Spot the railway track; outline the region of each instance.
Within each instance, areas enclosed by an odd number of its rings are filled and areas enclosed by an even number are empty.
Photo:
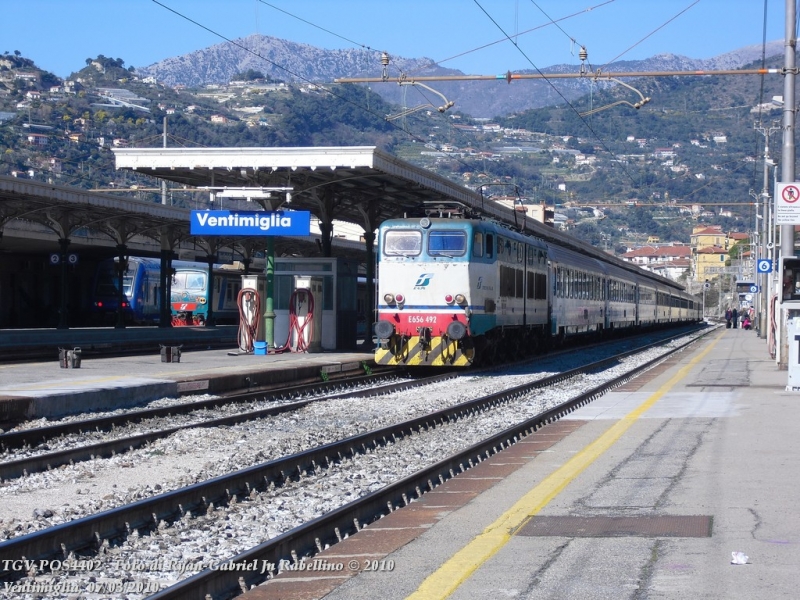
[[[14,539],[0,544],[0,561],[22,557],[43,559],[95,547],[103,540],[121,539],[135,531],[156,529],[160,523],[182,518],[190,512],[196,514],[205,513],[210,507],[228,504],[267,487],[284,485],[299,477],[305,477],[350,457],[386,446],[394,441],[473,415],[529,394],[533,390],[615,363],[642,349],[638,348],[577,369],[463,403],[429,414],[235,472],[178,490]],[[267,560],[277,565],[282,560],[294,560],[298,556],[312,555],[324,546],[354,532],[386,512],[400,506],[478,461],[620,384],[655,363],[664,360],[663,354],[651,361],[487,439],[347,505],[343,506],[231,559],[231,566],[253,560]],[[243,572],[218,569],[198,574],[156,594],[155,598],[227,597],[241,589],[240,578]],[[258,582],[254,574],[247,573],[243,584],[248,586]],[[5,571],[4,576],[13,577],[15,573]]]
[[[201,418],[171,427],[157,427],[147,432],[121,436],[91,444],[82,444],[76,440],[77,446],[61,450],[30,454],[17,459],[7,459],[0,463],[0,481],[13,479],[31,474],[98,458],[107,458],[137,449],[186,429],[229,426],[298,410],[315,402],[359,396],[373,397],[422,386],[461,376],[463,372],[455,371],[424,377],[411,378],[408,374],[385,370],[372,374],[269,390],[249,391],[201,401],[175,404],[163,407],[130,411],[115,415],[83,420],[75,420],[50,426],[14,431],[0,435],[0,448],[7,453],[15,449],[27,449],[69,436],[76,436],[89,432],[111,432],[139,423],[229,407],[236,404],[273,403],[268,407],[256,410],[247,410],[218,417]],[[470,376],[479,372],[491,372],[492,368],[468,371]],[[407,378],[396,382],[402,374]]]
[[[0,448],[6,451],[44,444],[67,435],[77,435],[88,432],[107,432],[135,423],[211,410],[236,404],[272,402],[273,406],[258,410],[240,412],[222,417],[206,419],[175,426],[55,452],[49,452],[0,463],[0,481],[96,458],[103,458],[136,449],[185,429],[200,427],[217,427],[236,424],[301,409],[311,403],[326,400],[347,398],[356,395],[378,395],[405,389],[416,384],[411,380],[378,385],[387,380],[396,380],[400,377],[395,371],[379,373],[332,381],[282,388],[276,391],[245,392],[201,401],[177,404],[164,407],[131,411],[111,416],[68,422],[40,428],[26,429],[0,434]],[[424,379],[429,383],[457,376],[454,374],[442,374]],[[306,400],[290,400],[307,396]]]

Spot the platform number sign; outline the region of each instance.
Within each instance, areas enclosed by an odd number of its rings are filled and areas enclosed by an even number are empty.
[[[49,263],[54,266],[61,264],[62,259],[62,255],[58,253],[52,253],[49,257]],[[77,254],[73,253],[66,255],[66,263],[72,266],[77,265],[79,258]]]
[[[759,259],[757,262],[757,272],[761,274],[762,273],[772,273],[772,261],[769,259]]]

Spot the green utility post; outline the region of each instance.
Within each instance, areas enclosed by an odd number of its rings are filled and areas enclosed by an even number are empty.
[[[59,257],[61,274],[60,289],[60,302],[59,319],[57,329],[69,329],[68,301],[69,288],[68,281],[68,272],[67,268],[68,258],[68,250],[71,240],[67,238],[61,238],[58,240],[60,248],[60,253]]]
[[[274,343],[274,323],[275,317],[273,300],[274,288],[275,257],[274,254],[274,237],[267,237],[265,274],[266,278],[266,294],[264,314],[264,336],[269,348],[275,348]]]

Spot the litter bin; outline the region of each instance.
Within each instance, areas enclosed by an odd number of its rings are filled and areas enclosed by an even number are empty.
[[[181,346],[167,346],[161,345],[161,362],[180,362],[181,352]]]
[[[59,362],[61,368],[80,368],[81,364],[81,347],[75,347],[74,349],[70,350],[63,348],[59,348]]]

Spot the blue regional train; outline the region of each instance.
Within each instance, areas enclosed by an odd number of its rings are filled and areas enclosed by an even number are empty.
[[[213,286],[208,286],[208,268],[206,263],[186,261],[172,261],[173,272],[170,289],[170,300],[173,325],[203,325],[208,317],[208,307],[213,301],[213,318],[216,323],[237,323],[239,318],[237,299],[241,286],[241,276],[244,271],[222,265],[213,265]],[[129,256],[123,272],[122,284],[124,296],[123,303],[124,321],[129,324],[158,324],[160,315],[159,305],[160,291],[160,259]],[[95,275],[92,311],[93,321],[100,324],[110,324],[116,322],[119,297],[118,257],[101,262]]]
[[[458,366],[515,359],[539,349],[558,345],[568,338],[579,336],[600,336],[643,328],[701,321],[701,303],[676,283],[633,266],[622,266],[601,252],[581,252],[561,244],[519,233],[490,220],[425,218],[387,220],[379,227],[377,316],[374,331],[377,342],[376,363],[385,365]]]

